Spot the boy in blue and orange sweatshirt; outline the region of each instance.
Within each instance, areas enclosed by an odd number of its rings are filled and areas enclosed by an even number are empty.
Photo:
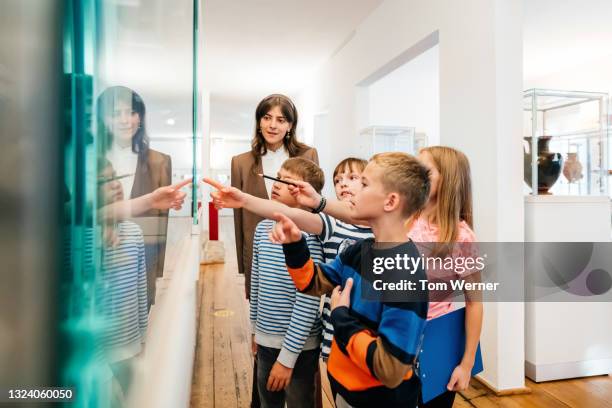
[[[277,224],[269,235],[273,242],[282,243],[288,270],[298,291],[311,295],[332,294],[332,322],[335,334],[328,363],[328,374],[338,407],[417,407],[419,381],[413,370],[419,344],[425,325],[428,307],[426,291],[401,301],[390,299],[385,293],[370,299],[374,287],[370,260],[379,257],[393,257],[397,254],[404,254],[417,259],[420,255],[414,243],[406,238],[409,220],[423,208],[429,193],[428,171],[413,156],[396,152],[378,154],[371,159],[362,174],[362,190],[352,199],[354,218],[367,221],[371,227],[375,238],[359,241],[338,255],[332,264],[316,263],[312,260],[306,243],[296,225],[284,215],[277,214]],[[402,278],[416,283],[427,278],[424,269],[418,267]]]

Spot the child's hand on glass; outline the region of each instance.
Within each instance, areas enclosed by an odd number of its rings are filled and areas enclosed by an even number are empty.
[[[290,192],[300,205],[313,209],[318,207],[321,201],[321,195],[307,182],[288,178],[285,180],[292,183],[296,186],[291,185],[287,185]]]
[[[346,282],[344,289],[341,288],[341,286],[336,286],[332,293],[331,300],[331,310],[333,311],[335,308],[345,306],[350,308],[350,296],[353,283],[353,279],[349,278]]]
[[[287,244],[300,241],[302,237],[302,233],[293,221],[286,216],[280,213],[274,213],[273,217],[276,221],[276,223],[269,234],[270,241],[277,244]]]
[[[213,200],[213,203],[216,209],[229,208],[242,208],[246,202],[246,198],[244,193],[238,189],[234,187],[225,186],[218,182],[209,178],[203,178],[202,181],[218,190],[210,193]]]

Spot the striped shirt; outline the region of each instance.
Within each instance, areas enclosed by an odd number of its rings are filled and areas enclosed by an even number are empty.
[[[329,263],[333,262],[337,255],[349,246],[362,239],[374,237],[371,228],[354,225],[343,222],[323,213],[319,214],[323,223],[323,229],[319,237],[323,244],[323,248],[325,263]],[[323,335],[321,346],[321,356],[327,362],[331,348],[333,336],[333,327],[330,320],[331,308],[331,300],[329,296],[324,296],[324,300],[322,313]]]
[[[147,276],[145,262],[145,255],[143,234],[139,226],[133,222],[123,221],[116,226],[116,232],[119,243],[113,247],[107,247],[104,251],[102,259],[102,279],[99,303],[101,308],[104,324],[101,337],[101,342],[109,362],[120,361],[134,356],[141,351],[148,323],[147,300]]]
[[[256,343],[263,346],[282,350],[276,360],[287,367],[293,368],[298,357],[302,350],[311,350],[319,347],[321,330],[319,316],[320,298],[299,293],[287,270],[282,245],[272,243],[268,237],[268,232],[274,227],[274,220],[265,220],[260,222],[255,229],[251,278],[250,309],[250,319]],[[321,245],[315,235],[306,235],[306,240],[314,261],[323,262]]]

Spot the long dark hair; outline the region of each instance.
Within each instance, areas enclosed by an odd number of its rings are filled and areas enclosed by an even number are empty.
[[[146,108],[143,100],[140,95],[131,89],[123,86],[115,86],[105,89],[99,96],[97,102],[97,110],[99,134],[103,137],[102,141],[104,145],[102,150],[107,151],[112,145],[114,137],[111,130],[105,124],[105,117],[113,114],[115,106],[119,101],[126,103],[132,107],[132,111],[138,113],[140,120],[140,125],[138,130],[132,137],[132,151],[140,155],[144,155],[148,152],[149,146],[149,140],[146,129]]]
[[[298,113],[292,101],[287,96],[279,94],[272,94],[263,99],[257,106],[255,114],[255,133],[251,143],[251,152],[255,160],[255,166],[259,165],[262,156],[267,153],[267,149],[266,142],[261,132],[260,125],[261,119],[273,108],[277,106],[281,109],[283,115],[291,125],[291,127],[283,139],[283,144],[288,153],[289,157],[299,156],[305,151],[309,149],[307,145],[298,141],[296,137],[296,132],[298,121]]]

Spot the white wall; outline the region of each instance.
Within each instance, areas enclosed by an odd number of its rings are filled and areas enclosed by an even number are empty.
[[[314,146],[331,150],[336,161],[353,154],[359,154],[356,141],[360,122],[356,98],[359,91],[357,87],[416,44],[437,34],[439,41],[439,65],[440,143],[459,148],[468,155],[472,166],[476,231],[481,241],[523,241],[522,145],[520,136],[522,125],[521,99],[522,95],[522,3],[512,0],[468,0],[464,1],[434,0],[424,2],[413,0],[386,0],[357,28],[352,39],[319,70],[313,86],[305,90],[313,99],[313,111],[328,111],[329,141],[325,146]],[[483,377],[498,390],[524,387],[524,304],[485,304],[485,323],[482,340],[486,368]],[[523,271],[512,271],[521,280]]]
[[[612,93],[612,54],[595,61],[593,61],[583,64],[548,75],[535,78],[528,78],[524,83],[524,89],[536,88],[555,89],[601,92]]]
[[[372,84],[369,88],[369,126],[400,126],[415,127],[417,133],[426,133],[429,145],[438,145],[440,138],[439,131],[439,46],[434,46]]]

